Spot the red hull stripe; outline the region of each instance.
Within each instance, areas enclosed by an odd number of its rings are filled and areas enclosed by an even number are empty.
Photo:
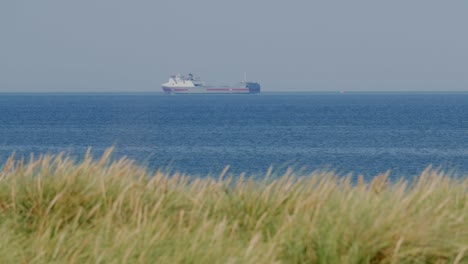
[[[247,91],[250,89],[242,88],[207,88],[207,91]]]

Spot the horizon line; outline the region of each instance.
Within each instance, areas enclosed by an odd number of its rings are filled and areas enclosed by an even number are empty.
[[[266,91],[261,91],[260,94],[279,93],[330,93],[334,94],[359,93],[468,93],[468,90],[448,90],[444,91],[440,90],[383,90],[379,91],[371,90],[335,90],[331,91],[327,90],[319,90],[309,91],[295,90],[289,91],[285,90],[273,91],[270,90]],[[163,91],[0,91],[0,94],[140,94],[144,93],[165,94]]]

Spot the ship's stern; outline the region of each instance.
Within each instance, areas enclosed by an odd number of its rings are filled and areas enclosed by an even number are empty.
[[[252,94],[260,93],[260,84],[255,82],[246,82],[245,85],[246,88],[248,88],[249,93]]]

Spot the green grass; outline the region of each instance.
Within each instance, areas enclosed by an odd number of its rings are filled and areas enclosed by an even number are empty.
[[[98,161],[89,155],[78,163],[64,155],[39,157],[28,162],[15,162],[13,157],[3,165],[0,171],[0,263],[468,263],[468,176],[452,177],[430,167],[412,181],[389,182],[386,174],[376,176],[372,182],[357,181],[353,184],[350,177],[340,177],[331,172],[317,172],[310,175],[299,175],[289,172],[279,178],[265,176],[266,180],[255,180],[237,175],[220,175],[219,179],[207,178],[192,178],[178,174],[168,175],[162,172],[151,173],[127,160],[109,161],[110,149]]]

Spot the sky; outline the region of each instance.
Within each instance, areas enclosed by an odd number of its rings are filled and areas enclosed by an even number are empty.
[[[191,73],[212,84],[232,84],[242,80],[246,71],[248,79],[260,83],[264,91],[468,91],[468,0],[395,0],[389,1],[367,0],[326,0],[316,1],[238,0],[234,1],[218,0],[78,0],[0,0],[0,92],[142,92],[161,91],[161,83],[166,82],[169,75]]]

